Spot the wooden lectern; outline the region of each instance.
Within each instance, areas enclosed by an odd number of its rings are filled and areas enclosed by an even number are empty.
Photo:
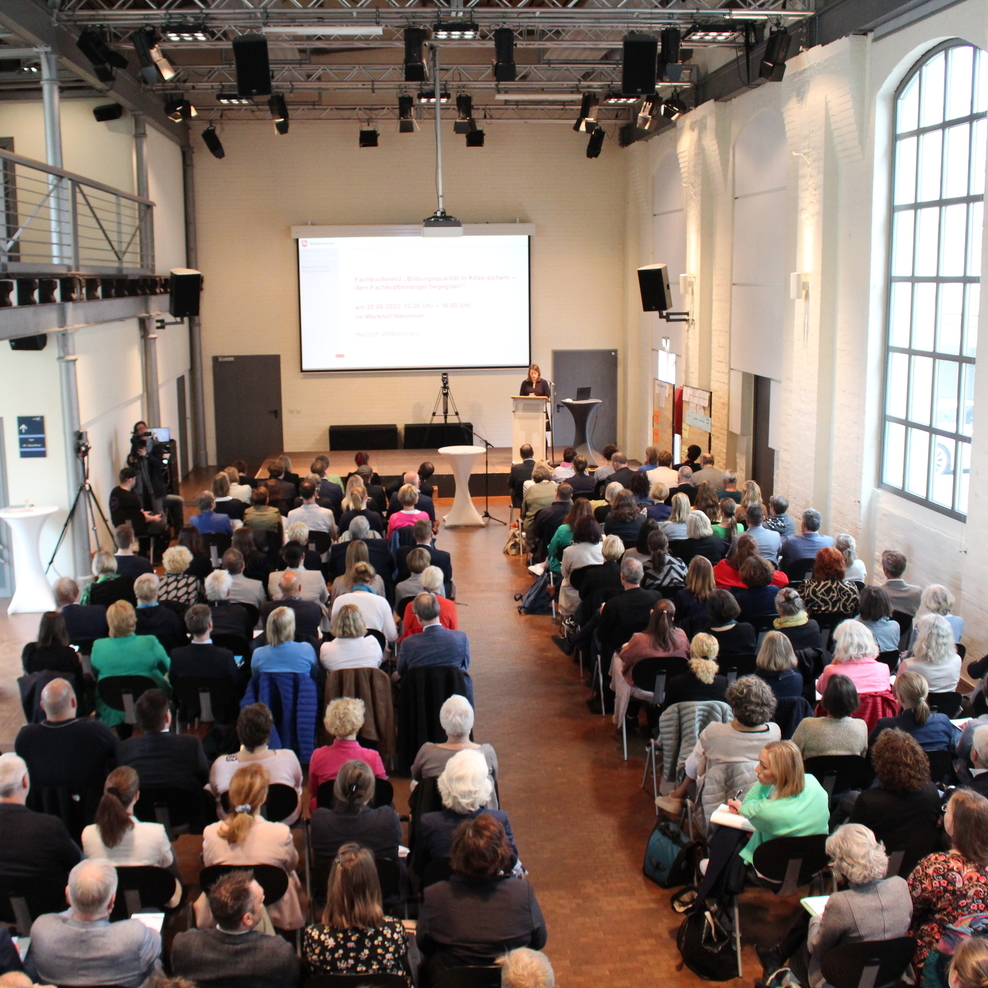
[[[512,463],[521,446],[525,444],[531,445],[536,460],[546,459],[546,406],[550,399],[543,396],[517,396],[512,396],[513,406],[513,426]]]

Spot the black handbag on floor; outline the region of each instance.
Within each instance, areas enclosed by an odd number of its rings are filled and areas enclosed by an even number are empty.
[[[738,977],[738,961],[734,936],[721,925],[708,908],[686,914],[677,936],[677,943],[685,965],[695,974],[704,980],[725,981]]]

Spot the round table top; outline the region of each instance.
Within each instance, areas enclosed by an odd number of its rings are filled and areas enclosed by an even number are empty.
[[[9,506],[0,509],[0,518],[7,520],[15,520],[21,518],[28,518],[44,516],[51,514],[59,510],[58,506]]]
[[[438,453],[451,456],[476,454],[480,454],[486,451],[484,447],[468,445],[455,445],[451,446],[439,447]]]

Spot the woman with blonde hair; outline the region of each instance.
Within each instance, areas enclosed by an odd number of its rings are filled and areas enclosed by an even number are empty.
[[[981,936],[972,936],[958,945],[949,964],[947,983],[950,988],[988,988],[988,940]]]
[[[232,529],[235,530],[242,526],[246,506],[242,500],[236,497],[232,496],[229,475],[224,471],[219,471],[214,477],[211,487],[214,503],[214,511],[219,514],[225,514],[230,518]]]
[[[333,580],[331,590],[330,603],[335,602],[336,598],[342,594],[351,592],[357,583],[361,583],[369,587],[371,592],[381,597],[385,596],[385,586],[382,578],[369,564],[369,554],[366,544],[360,540],[354,540],[348,544],[345,557],[345,572]],[[359,563],[365,564],[370,570],[372,575],[367,578],[368,574],[362,571],[363,579],[357,580],[356,569]]]
[[[93,672],[97,679],[119,676],[143,676],[149,678],[170,697],[171,689],[166,677],[170,668],[170,658],[157,638],[150,635],[136,635],[136,611],[128,601],[118,600],[108,607],[106,617],[110,637],[98,639],[94,642],[90,659]],[[112,728],[123,725],[124,712],[110,707],[97,695],[96,706],[99,719]]]
[[[359,608],[353,604],[346,604],[341,607],[332,618],[331,627],[332,640],[323,644],[320,649],[319,660],[323,668],[329,672],[339,669],[356,668],[379,668],[383,659],[382,645],[376,637],[369,635]]]
[[[692,509],[687,495],[683,493],[676,493],[672,499],[671,512],[667,520],[660,523],[660,528],[667,536],[670,542],[687,539],[686,523]]]
[[[662,707],[663,711],[677,703],[688,702],[724,701],[728,684],[725,676],[719,675],[718,666],[719,643],[714,637],[700,632],[693,637],[690,647],[687,671],[671,677],[667,680],[665,697]]]
[[[920,607],[920,614],[937,614],[943,617],[952,629],[955,643],[960,642],[964,628],[964,619],[951,613],[955,601],[954,597],[946,587],[937,584],[933,584],[926,587],[922,593]],[[916,633],[914,628],[913,643],[915,643]]]
[[[835,536],[834,546],[842,555],[845,565],[844,579],[848,581],[863,582],[867,581],[867,573],[863,562],[857,555],[856,540],[850,534],[842,533]]]
[[[273,609],[268,615],[265,626],[266,644],[255,649],[252,655],[250,664],[252,675],[256,676],[261,673],[296,673],[311,674],[317,662],[317,657],[311,641],[295,641],[296,622],[295,611],[288,607],[280,606]]]
[[[99,605],[107,607],[118,600],[126,600],[132,604],[136,603],[133,588],[133,581],[125,578],[119,573],[115,556],[107,550],[98,550],[92,557],[91,569],[94,579],[83,588],[80,605]]]
[[[372,508],[368,508],[368,491],[359,481],[351,487],[348,483],[348,492],[344,499],[344,509],[340,519],[339,531],[347,531],[352,520],[357,517],[363,517],[367,519],[369,526],[383,536],[386,530],[385,523],[380,513]]]
[[[769,512],[764,503],[762,493],[758,484],[754,480],[749,480],[744,485],[738,511],[738,521],[745,521],[746,512],[748,507],[752,505],[757,504],[761,506],[764,513],[764,517],[769,517]]]
[[[327,706],[322,724],[328,734],[335,739],[331,744],[319,747],[313,752],[309,766],[308,784],[311,795],[310,810],[315,810],[317,792],[322,783],[336,778],[342,766],[350,760],[361,760],[369,766],[377,778],[387,779],[388,775],[378,752],[360,745],[356,738],[364,723],[366,712],[364,701],[358,698],[342,697],[331,701]]]
[[[417,508],[419,497],[419,491],[412,484],[403,484],[397,492],[397,498],[402,507],[399,511],[392,513],[388,519],[387,534],[388,539],[397,529],[414,526],[417,521],[422,520],[430,521],[428,513]]]
[[[407,965],[408,936],[401,921],[383,916],[381,889],[373,854],[356,843],[345,843],[339,850],[331,867],[326,893],[326,905],[320,916],[320,922],[305,928],[303,943],[303,956],[312,975],[370,976],[383,974],[403,977],[410,988],[412,984]]]
[[[802,696],[803,676],[796,671],[797,660],[789,639],[779,631],[770,631],[764,638],[757,656],[755,673],[768,684],[777,698]]]
[[[905,671],[896,676],[894,690],[902,711],[897,716],[880,718],[869,738],[869,744],[873,746],[884,729],[897,728],[912,736],[926,752],[948,750],[953,752],[958,733],[948,717],[944,714],[930,709],[927,700],[929,690],[927,682],[923,676],[915,672]]]
[[[671,506],[666,503],[669,498],[669,488],[664,482],[654,482],[649,489],[649,496],[653,504],[646,508],[646,517],[660,523],[667,520],[671,513]]]
[[[744,800],[731,799],[726,802],[732,811],[745,817],[756,828],[739,855],[746,864],[751,864],[755,851],[761,844],[778,837],[806,836],[829,833],[829,796],[814,776],[805,774],[801,753],[791,740],[768,741],[760,753],[756,769],[757,783],[752,786]]]
[[[681,623],[693,618],[703,618],[706,614],[706,603],[709,596],[716,588],[713,568],[708,558],[697,554],[690,562],[686,575],[684,588],[677,593],[674,600]]]
[[[698,510],[692,510],[688,516],[686,522],[686,539],[676,540],[671,550],[688,565],[694,556],[699,555],[705,556],[714,564],[720,561],[724,554],[724,541],[713,534],[711,523],[707,515]]]
[[[957,652],[952,628],[945,618],[939,614],[925,614],[916,622],[916,638],[912,656],[901,660],[898,669],[921,674],[927,681],[932,692],[950,692],[956,689],[961,672],[962,660]]]
[[[223,821],[208,825],[203,832],[202,860],[204,865],[273,865],[287,871],[289,879],[288,888],[284,896],[276,902],[267,904],[267,911],[273,926],[285,930],[301,929],[305,924],[298,896],[300,882],[294,870],[299,860],[291,831],[286,824],[265,820],[259,813],[267,798],[269,785],[267,773],[261,764],[246,764],[237,769],[232,778],[229,790],[230,815]],[[197,924],[200,928],[212,926],[206,895],[201,895],[195,906]]]
[[[250,504],[251,496],[251,488],[249,484],[241,483],[240,478],[240,473],[236,467],[231,465],[223,470],[229,480],[229,494],[233,497],[243,502],[246,510],[246,506]]]
[[[193,553],[185,546],[176,545],[165,550],[162,560],[165,572],[162,577],[158,597],[159,601],[170,600],[189,606],[204,600],[202,582],[199,577],[189,572],[189,568],[193,560]]]
[[[82,849],[86,858],[106,858],[118,866],[150,866],[160,868],[172,868],[175,860],[171,843],[163,826],[159,823],[143,822],[136,819],[134,809],[140,797],[139,779],[136,771],[127,765],[113,769],[104,782],[104,793],[96,810],[95,821],[82,830]],[[181,884],[176,879],[176,893],[169,905],[177,905],[181,898]]]

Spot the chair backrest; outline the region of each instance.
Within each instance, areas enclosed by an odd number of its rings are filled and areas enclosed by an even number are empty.
[[[303,983],[303,988],[364,988],[407,988],[408,982],[404,976],[394,974],[377,973],[373,974],[323,974],[310,976]]]
[[[20,676],[17,681],[20,693],[23,712],[27,723],[39,723],[45,719],[46,715],[40,703],[42,692],[49,682],[57,678],[63,678],[63,673],[52,670],[40,670]]]
[[[27,800],[28,809],[59,817],[63,821],[72,839],[81,844],[81,834],[84,827],[94,822],[96,810],[102,796],[102,789],[60,786],[45,786],[32,783]]]
[[[393,784],[388,780],[375,778],[375,791],[370,804],[371,809],[393,804],[394,797]],[[321,783],[316,793],[317,807],[332,809],[334,805],[334,786],[335,778]]]
[[[644,691],[653,693],[653,705],[660,705],[664,700],[666,684],[670,678],[686,671],[688,667],[686,658],[678,656],[646,658],[634,664],[631,671],[632,679],[636,687]]]
[[[211,637],[213,643],[219,647],[230,650],[236,656],[247,657],[250,652],[250,642],[244,637],[239,635],[214,632]]]
[[[842,793],[852,789],[865,789],[871,784],[874,774],[866,758],[858,755],[827,755],[804,759],[804,770],[814,776],[826,790],[829,796]]]
[[[899,650],[902,651],[909,647],[912,634],[914,616],[902,611],[893,610],[891,618],[898,623],[900,630]]]
[[[960,643],[956,643],[955,648],[957,653],[961,658],[963,662],[966,658],[966,646]]]
[[[897,875],[907,879],[918,862],[927,855],[941,849],[941,832],[934,826],[904,828],[890,833],[885,831],[882,835],[882,841],[885,845],[889,860],[887,877]]]
[[[396,602],[395,612],[399,619],[403,621],[407,605],[415,599],[414,595],[401,598],[401,599]]]
[[[131,725],[136,724],[135,703],[146,690],[157,688],[157,683],[148,676],[117,676],[101,677],[97,682],[97,690],[100,698],[109,708],[124,712],[124,723]]]
[[[448,880],[452,874],[452,871],[449,858],[445,857],[443,858],[435,858],[429,861],[425,866],[420,877],[420,890],[424,890],[427,887],[440,881]]]
[[[433,981],[434,988],[500,988],[501,980],[501,967],[495,966],[471,966],[450,968],[436,972]]]
[[[414,848],[420,819],[426,813],[442,810],[443,806],[438,787],[437,777],[425,777],[409,795],[409,808],[410,812],[408,836],[409,846]]]
[[[863,941],[843,943],[827,952],[822,959],[821,965],[824,978],[834,988],[888,988],[899,983],[915,953],[917,942],[912,936],[880,941]]]
[[[879,652],[877,660],[883,662],[889,666],[890,672],[895,670],[900,658],[900,653],[898,649],[893,649]]]
[[[177,704],[179,721],[189,721],[198,720],[228,724],[235,723],[239,712],[239,691],[231,680],[200,677],[172,678],[173,693]]]
[[[403,675],[398,703],[398,734],[397,753],[399,770],[407,772],[421,746],[428,741],[439,743],[445,741],[445,733],[439,720],[439,711],[443,703],[453,694],[471,696],[473,691],[468,688],[469,677],[459,669],[451,666],[428,665],[410,669]]]
[[[930,709],[944,714],[949,718],[954,718],[958,716],[961,710],[961,694],[957,692],[947,691],[943,692],[928,693],[927,702]]]
[[[141,787],[140,796],[133,813],[138,820],[146,822],[156,822],[162,824],[172,838],[172,832],[186,828],[200,830],[205,821],[204,816],[205,805],[201,790],[191,790],[174,787]]]
[[[253,871],[255,878],[264,891],[264,904],[269,905],[280,900],[286,893],[289,881],[287,872],[277,866],[260,864],[256,865],[223,865],[204,866],[199,876],[199,887],[207,894],[218,879],[231,871]]]
[[[116,866],[118,886],[115,904],[110,919],[114,921],[128,918],[136,912],[151,909],[163,909],[175,895],[176,876],[168,869],[151,866]]]
[[[377,668],[365,667],[361,668],[334,670],[327,674],[324,687],[324,700],[327,705],[333,700],[345,696],[363,699],[365,706],[365,719],[360,733],[365,742],[375,742],[383,758],[392,754],[395,747],[395,712],[391,680],[387,673]],[[384,636],[380,635],[380,640],[384,648]]]
[[[332,533],[319,530],[309,530],[307,538],[308,547],[321,555],[327,552],[332,544]]]
[[[66,907],[65,887],[59,883],[34,877],[28,878],[20,878],[8,876],[0,876],[0,922],[15,925],[19,936],[29,936],[32,921],[42,914],[63,911]]]
[[[293,787],[282,783],[273,783],[269,785],[267,800],[261,810],[261,814],[265,819],[276,822],[283,822],[295,814],[299,804],[298,794]]]
[[[828,859],[825,848],[827,833],[808,836],[774,838],[765,842],[755,849],[752,864],[757,872],[780,886],[777,893],[784,896],[792,895],[798,887],[805,885],[828,864]]]
[[[396,861],[390,858],[375,856],[375,862],[382,894],[382,900],[386,909],[389,905],[394,906],[402,901],[402,869]]]
[[[931,778],[934,783],[941,783],[946,781],[953,772],[953,759],[950,751],[945,749],[941,750],[927,751],[926,753],[930,766],[930,772]]]
[[[375,638],[382,648],[382,652],[386,648],[387,642],[384,633],[377,629],[368,629],[365,637],[369,636]]]
[[[719,672],[727,676],[728,680],[732,682],[743,676],[754,674],[756,668],[757,654],[729,654],[718,656]]]
[[[208,548],[211,562],[214,569],[219,568],[223,554],[231,547],[232,541],[232,536],[222,533],[209,533],[202,536],[205,543]]]

